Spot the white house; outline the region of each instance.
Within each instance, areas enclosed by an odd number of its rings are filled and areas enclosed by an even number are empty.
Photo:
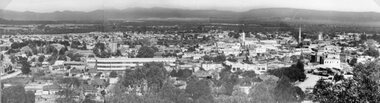
[[[341,64],[340,59],[339,59],[328,58],[324,60],[324,66],[330,68],[335,68],[342,69],[341,66]]]
[[[224,68],[222,64],[202,64],[201,66],[205,71],[206,69],[206,71],[219,69],[220,71],[223,67]]]
[[[357,59],[357,63],[365,63],[366,62],[375,60],[375,58],[370,56],[359,56]]]
[[[255,71],[255,73],[260,74],[262,74],[268,70],[268,68],[267,64],[251,64],[237,63],[226,61],[225,63],[226,65],[231,66],[232,69],[230,70],[234,72],[238,70],[247,71]]]
[[[338,46],[328,45],[324,47],[323,50],[324,52],[335,53],[340,53],[341,51],[341,50]]]
[[[229,49],[225,48],[227,49],[221,49],[222,52],[226,55],[235,55],[235,56],[239,55],[241,51],[237,49]]]

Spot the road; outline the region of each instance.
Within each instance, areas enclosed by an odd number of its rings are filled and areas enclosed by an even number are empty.
[[[21,70],[16,70],[16,71],[10,74],[5,75],[0,77],[0,80],[2,80],[14,77],[22,73]]]
[[[317,82],[322,76],[315,75],[311,74],[306,74],[307,79],[303,82],[301,82],[295,85],[298,86],[304,91],[307,89],[305,88],[313,88],[314,86],[314,84],[315,86]]]

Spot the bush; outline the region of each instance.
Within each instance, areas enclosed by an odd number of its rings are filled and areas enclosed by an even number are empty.
[[[291,82],[300,81],[302,81],[306,79],[306,74],[303,72],[305,72],[303,63],[299,61],[298,63],[289,67],[282,68],[278,69],[268,70],[268,73],[274,75],[278,77],[282,77],[285,76],[289,78]]]
[[[115,78],[119,75],[114,71],[110,72],[110,73],[109,77],[114,78]]]

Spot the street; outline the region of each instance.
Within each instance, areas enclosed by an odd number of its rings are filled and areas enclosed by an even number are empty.
[[[0,77],[0,80],[2,80],[14,77],[22,73],[20,70],[16,70],[16,71],[10,74],[5,75]]]
[[[313,88],[314,86],[314,84],[315,86],[317,82],[322,76],[315,75],[311,74],[306,74],[307,79],[303,82],[299,82],[299,83],[295,85],[298,86],[304,91],[307,89],[305,88]]]

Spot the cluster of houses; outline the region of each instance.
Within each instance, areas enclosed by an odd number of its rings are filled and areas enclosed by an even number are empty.
[[[269,69],[278,69],[284,67],[288,67],[292,64],[296,63],[298,59],[303,59],[307,60],[305,69],[328,68],[335,68],[344,71],[355,56],[358,62],[364,62],[374,60],[374,57],[357,54],[352,54],[346,51],[359,51],[360,47],[344,47],[337,45],[337,42],[355,41],[360,40],[359,36],[364,34],[350,33],[327,39],[320,33],[317,40],[313,40],[299,36],[299,40],[290,35],[290,33],[274,34],[273,38],[264,40],[256,38],[255,36],[266,36],[259,33],[255,35],[251,33],[240,33],[240,38],[233,38],[228,36],[228,32],[198,34],[190,37],[185,37],[175,34],[140,34],[132,32],[114,32],[110,33],[98,32],[92,32],[90,33],[83,33],[52,35],[30,35],[26,36],[14,35],[4,35],[0,38],[1,66],[1,76],[10,74],[10,71],[18,69],[22,67],[16,62],[12,62],[12,57],[25,57],[32,63],[31,68],[33,72],[41,70],[48,74],[79,78],[87,81],[90,84],[83,86],[85,94],[92,94],[97,95],[100,99],[100,91],[108,90],[111,85],[116,83],[120,79],[117,77],[109,77],[110,73],[114,71],[121,75],[127,69],[133,70],[137,67],[149,62],[162,62],[167,71],[186,69],[191,70],[195,76],[202,78],[207,77],[216,78],[215,75],[222,69],[228,67],[232,72],[241,71],[253,71],[257,74],[264,76]],[[48,58],[52,56],[51,54],[41,53],[37,53],[30,55],[26,53],[32,49],[27,46],[21,48],[20,52],[10,54],[6,52],[11,49],[12,43],[25,41],[26,40],[33,40],[46,42],[61,41],[67,41],[72,46],[76,41],[80,44],[74,47],[65,45],[58,43],[48,44],[54,47],[59,51],[63,48],[68,48],[68,52],[72,52],[81,56],[79,60],[69,60],[73,58],[65,56],[66,59],[57,59],[52,63]],[[63,88],[60,85],[48,80],[41,80],[29,83],[25,85],[25,89],[29,91],[35,91],[36,100],[43,101],[48,103],[54,101],[55,94]],[[141,41],[158,49],[152,58],[136,58],[136,56],[142,46],[147,44],[125,42],[127,41]],[[121,55],[102,58],[95,56],[93,50],[98,42],[105,44],[105,48],[112,53],[120,52]],[[203,43],[199,42],[183,45],[166,43],[161,45],[157,42],[162,41],[188,40],[191,39],[197,40],[206,38],[204,37],[216,39],[215,40]],[[219,57],[223,57],[221,62],[216,60],[207,60],[206,57],[213,58]],[[177,80],[176,83],[181,84],[185,84],[184,80]],[[40,62],[38,60],[40,56],[44,56]],[[47,48],[45,46],[36,48]],[[342,48],[348,48],[343,50]]]

